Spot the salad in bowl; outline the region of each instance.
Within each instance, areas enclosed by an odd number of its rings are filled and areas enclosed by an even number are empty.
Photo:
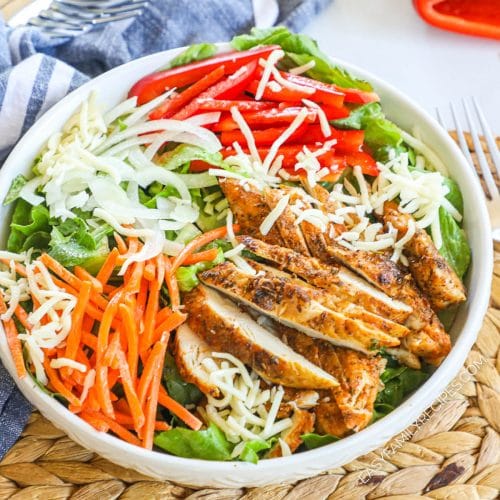
[[[108,110],[93,92],[59,132],[51,136],[32,164],[31,174],[15,176],[3,203],[12,207],[6,246],[0,252],[0,318],[19,380],[31,377],[54,401],[94,428],[136,446],[184,458],[253,462],[296,454],[349,437],[389,414],[423,383],[451,351],[449,329],[458,307],[468,299],[462,280],[470,264],[470,248],[462,226],[463,206],[461,191],[442,160],[422,140],[386,118],[383,104],[369,83],[332,64],[311,39],[280,27],[234,37],[231,51],[219,53],[215,44],[193,45],[169,61],[165,67],[137,81],[119,104]]]

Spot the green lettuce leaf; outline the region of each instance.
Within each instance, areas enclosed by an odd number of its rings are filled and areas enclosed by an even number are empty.
[[[222,249],[219,248],[217,256],[213,261],[206,261],[188,266],[180,266],[176,272],[176,277],[180,290],[184,292],[189,292],[199,284],[199,280],[197,274],[203,271],[211,268],[225,261]]]
[[[184,51],[174,58],[163,68],[164,70],[191,63],[197,61],[209,58],[216,54],[217,48],[214,44],[208,43],[198,43],[190,46]]]
[[[174,455],[186,458],[193,458],[209,460],[218,460],[225,461],[231,459],[231,454],[232,446],[218,427],[211,423],[206,430],[195,431],[184,428],[177,427],[157,434],[154,439],[154,444],[166,451]]]
[[[453,218],[442,206],[439,210],[439,218],[443,243],[439,251],[460,278],[464,276],[471,262],[471,254],[469,246],[463,230]]]
[[[339,438],[333,435],[325,434],[327,435],[322,435],[314,433],[301,434],[301,438],[306,448],[309,450],[323,446],[334,442],[339,440]]]
[[[314,60],[315,64],[314,68],[306,73],[311,78],[349,88],[356,88],[369,91],[373,89],[368,82],[353,77],[346,71],[332,64],[329,60],[328,56],[319,49],[317,42],[306,35],[292,33],[285,27],[280,26],[266,29],[253,28],[249,34],[240,35],[233,38],[231,42],[232,46],[238,50],[246,50],[259,45],[279,45],[286,52],[287,58],[284,69],[290,66],[291,62],[295,66],[302,65]]]
[[[239,459],[242,461],[249,462],[257,465],[259,458],[259,452],[270,449],[272,444],[268,441],[260,440],[251,440],[253,441],[248,441],[239,456]]]
[[[370,103],[353,109],[349,117],[333,121],[333,125],[339,128],[348,129],[361,129],[365,131],[365,142],[373,151],[377,159],[380,159],[381,154],[377,157],[378,150],[385,151],[388,147],[392,149],[400,147],[402,143],[402,139],[400,129],[392,122],[386,118],[379,103]]]
[[[49,213],[47,208],[43,205],[33,206],[21,198],[16,201],[10,228],[11,228],[7,242],[7,250],[14,252],[18,252],[27,250],[32,247],[38,250],[44,250],[47,248],[51,229],[49,222]]]
[[[16,176],[11,183],[11,185],[3,202],[4,205],[7,205],[18,199],[20,192],[26,183],[28,182],[24,175],[20,174],[21,175]]]
[[[444,184],[448,187],[449,191],[446,197],[455,208],[463,215],[463,210],[464,208],[463,203],[463,199],[462,194],[458,185],[456,181],[450,178],[444,177]]]
[[[186,382],[181,376],[176,365],[175,360],[171,354],[167,353],[165,357],[165,360],[163,372],[163,382],[169,395],[179,403],[184,406],[188,404],[197,404],[201,399],[203,395],[199,389],[193,384]]]
[[[49,254],[66,267],[73,267],[77,265],[84,266],[90,273],[96,273],[109,253],[109,248],[107,236],[113,230],[108,226],[104,226],[99,229],[91,231],[84,219],[76,216],[75,218],[66,220],[61,224],[53,226],[51,233],[51,239],[49,245],[50,249]]]
[[[412,392],[428,379],[429,374],[421,370],[416,370],[400,364],[391,357],[388,357],[388,363],[386,368],[381,375],[381,380],[384,384],[384,389],[378,393],[375,403],[375,409],[372,422],[377,420],[386,415],[399,406],[405,397]]]
[[[225,165],[222,155],[220,152],[211,153],[199,147],[188,144],[182,144],[162,155],[159,159],[160,165],[168,170],[175,170],[193,160],[201,160],[218,167],[224,167]]]

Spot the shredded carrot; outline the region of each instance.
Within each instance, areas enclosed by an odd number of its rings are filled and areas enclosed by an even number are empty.
[[[164,261],[166,269],[165,277],[165,281],[169,293],[170,301],[173,310],[177,310],[180,305],[180,295],[177,281],[172,270],[170,259],[166,256],[164,256]]]
[[[146,305],[147,298],[149,287],[149,283],[146,279],[142,279],[139,291],[137,295],[136,304],[136,312],[137,316],[136,316],[138,320],[143,317]]]
[[[156,268],[154,263],[153,262],[149,262],[145,265],[144,272],[144,278],[149,281],[153,281],[155,278],[155,274]]]
[[[59,393],[71,404],[76,407],[81,406],[80,400],[68,389],[60,379],[55,369],[50,366],[50,360],[46,355],[43,363],[46,374],[55,391]]]
[[[18,274],[23,277],[26,277],[27,275],[25,266],[19,263],[14,261],[14,268],[17,274]],[[10,267],[12,261],[8,259],[2,258],[0,258],[0,262],[1,262]]]
[[[91,410],[86,410],[82,412],[82,417],[84,416],[93,418],[97,422],[101,422],[108,426],[109,429],[119,437],[128,442],[137,446],[141,446],[139,439],[121,425],[111,418],[104,414],[99,412],[94,412]]]
[[[159,303],[160,286],[157,281],[150,282],[149,294],[144,317],[144,330],[140,339],[140,352],[144,352],[150,348],[153,341],[155,324],[155,319],[158,311]]]
[[[198,263],[204,261],[213,261],[218,255],[218,249],[216,248],[211,249],[192,254],[186,257],[182,265],[190,265]]]
[[[155,328],[154,337],[154,342],[156,342],[161,338],[162,334],[170,332],[175,329],[182,324],[186,320],[187,316],[186,313],[174,312],[166,319]]]
[[[2,320],[8,345],[13,359],[17,374],[20,379],[24,378],[27,374],[22,352],[22,347],[21,342],[18,337],[18,332],[14,320],[11,318],[7,320]]]
[[[125,393],[126,398],[129,405],[131,415],[134,422],[136,432],[139,433],[145,422],[145,418],[143,410],[136,392],[125,355],[120,348],[117,352],[117,356],[121,379]]]
[[[80,412],[80,417],[90,425],[98,431],[106,433],[108,432],[110,428],[108,424],[103,420],[96,417],[94,413],[89,413],[86,411],[81,413]]]
[[[126,283],[125,286],[128,293],[137,294],[140,290],[142,278],[143,278],[144,266],[145,265],[143,261],[132,264],[133,270],[129,279]]]
[[[57,261],[48,254],[45,253],[40,256],[39,260],[49,269],[63,280],[74,288],[78,290],[80,289],[82,282],[79,278],[69,271]]]
[[[89,281],[96,292],[102,294],[103,292],[103,284],[81,266],[74,266],[74,273],[82,282]]]
[[[111,250],[111,251],[106,258],[104,262],[96,276],[96,278],[103,286],[107,284],[116,266],[118,258],[120,253],[116,247]]]
[[[113,236],[115,240],[117,247],[116,247],[121,255],[125,254],[128,251],[127,246],[125,242],[122,237],[118,233],[114,232]]]
[[[111,340],[110,341],[107,349],[102,359],[102,363],[106,366],[113,367],[114,362],[118,351],[121,347],[120,346],[120,336],[119,332],[115,331],[111,336]]]
[[[82,344],[86,346],[91,348],[94,351],[98,350],[97,349],[97,337],[91,333],[87,332],[88,331],[83,330],[81,336],[81,340]]]
[[[66,349],[65,356],[69,359],[75,359],[81,339],[83,317],[89,301],[92,288],[92,283],[89,281],[84,281],[78,295],[76,304],[71,317],[71,328],[66,340]]]
[[[14,313],[17,318],[22,325],[27,331],[31,329],[31,326],[28,320],[28,315],[27,313],[22,306],[18,304],[15,309]]]
[[[195,416],[191,413],[183,406],[168,395],[166,391],[162,385],[160,385],[158,395],[158,401],[160,405],[167,409],[176,416],[180,419],[193,430],[198,430],[202,427],[202,422]]]
[[[162,308],[158,313],[156,317],[156,324],[159,324],[168,318],[172,313],[173,312],[171,308],[167,306],[167,307]]]
[[[199,235],[186,245],[183,249],[175,258],[171,267],[171,273],[175,273],[178,268],[182,265],[187,257],[200,248],[216,239],[224,238],[227,234],[227,227],[220,227]],[[235,233],[239,231],[239,225],[233,225],[233,229]]]
[[[151,357],[156,356],[155,366],[153,368],[154,372],[150,383],[149,396],[146,406],[145,416],[146,418],[143,431],[142,430],[143,442],[143,447],[147,449],[152,449],[158,403],[158,394],[161,383],[161,379],[167,345],[167,341],[165,337],[162,340],[156,343],[151,354]],[[156,346],[160,346],[158,349],[158,354],[154,353]]]
[[[127,338],[128,351],[127,352],[127,360],[133,387],[136,386],[138,359],[138,335],[132,308],[124,304],[119,304],[119,311]]]

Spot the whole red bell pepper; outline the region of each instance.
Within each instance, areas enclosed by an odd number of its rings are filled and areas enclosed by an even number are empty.
[[[415,7],[420,16],[431,25],[442,29],[465,34],[500,39],[500,2],[497,0],[414,0]]]
[[[242,88],[246,86],[249,80],[252,79],[256,71],[258,63],[257,61],[251,61],[238,69],[235,73],[228,76],[224,79],[213,85],[200,94],[182,109],[172,116],[173,119],[182,120],[194,115],[200,108],[198,101],[211,98],[215,99],[219,97],[231,97],[233,93],[238,94]]]
[[[147,102],[160,95],[170,88],[182,88],[195,82],[219,66],[224,65],[226,74],[231,74],[244,65],[252,61],[256,61],[261,57],[266,58],[271,52],[280,47],[273,45],[268,45],[245,51],[235,51],[218,55],[211,58],[147,75],[136,83],[129,92],[129,97],[137,96],[139,105]]]

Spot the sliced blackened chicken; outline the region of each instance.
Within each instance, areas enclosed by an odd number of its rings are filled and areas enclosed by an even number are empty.
[[[285,246],[295,251],[304,255],[309,255],[309,250],[303,233],[300,226],[295,224],[296,216],[288,205],[277,219],[273,227],[277,227]],[[286,191],[281,189],[272,189],[270,188],[265,190],[263,194],[265,202],[268,204],[269,211],[273,210],[282,198],[288,195]]]
[[[224,194],[227,199],[234,216],[240,227],[241,232],[247,234],[258,234],[264,241],[274,244],[284,244],[278,230],[274,225],[265,236],[260,233],[260,226],[269,213],[269,208],[261,193],[252,183],[242,184],[238,180],[230,179],[220,179],[219,184]]]
[[[404,254],[408,260],[410,271],[421,290],[427,295],[434,310],[441,310],[460,303],[466,300],[465,289],[460,279],[446,261],[439,253],[430,237],[424,229],[416,228],[414,236],[404,245]],[[400,211],[394,202],[384,204],[383,218],[385,223],[391,223],[394,228],[398,230],[398,234],[401,238],[407,232],[411,216]]]
[[[204,272],[199,275],[203,283],[286,325],[296,328],[313,337],[320,338],[339,345],[374,355],[374,350],[383,347],[394,347],[400,345],[400,340],[372,326],[329,309],[310,297],[308,290],[288,279],[277,277],[268,277],[258,273],[254,275],[244,272],[231,263],[227,261],[222,264]]]
[[[202,361],[206,358],[210,357],[213,350],[210,347],[199,335],[195,334],[185,322],[177,330],[174,342],[174,354],[177,366],[182,377],[187,381],[197,386],[203,393],[208,394],[215,398],[220,397],[220,392],[217,386],[210,381],[209,374],[203,366]]]
[[[330,397],[330,401],[320,400],[317,409],[319,413],[333,411],[330,404],[335,403],[340,410],[345,424],[347,428],[356,431],[362,429],[370,422],[373,412],[375,398],[380,388],[380,375],[384,368],[385,363],[383,359],[378,357],[369,357],[361,353],[349,349],[339,348],[320,340],[312,338],[298,331],[281,326],[279,330],[284,341],[297,352],[304,356],[313,363],[337,378],[339,385],[331,390],[322,392],[322,396]],[[326,408],[322,407],[326,404]]]
[[[335,263],[327,264],[315,258],[302,255],[287,248],[275,245],[271,245],[249,236],[240,236],[237,241],[244,244],[246,248],[261,258],[273,263],[279,267],[296,275],[311,285],[327,291],[331,295],[347,302],[355,304],[370,312],[401,324],[405,322],[412,312],[412,308],[400,301],[388,296],[347,269]]]
[[[288,447],[292,454],[302,443],[301,435],[313,432],[315,419],[314,414],[303,410],[298,409],[294,411],[292,418],[292,426],[290,427],[281,434],[281,439]],[[266,458],[275,458],[283,456],[283,451],[280,441],[273,446],[273,448],[266,454]]]
[[[300,287],[314,300],[333,311],[343,314],[350,318],[356,319],[381,330],[390,335],[397,337],[402,337],[408,334],[409,330],[403,325],[394,322],[383,317],[367,311],[359,306],[344,298],[338,297],[326,290],[317,288],[285,272],[258,262],[248,261],[249,264],[258,272],[271,279],[276,277],[286,279]]]
[[[337,385],[336,379],[298,354],[241,310],[232,302],[215,291],[201,285],[185,295],[184,305],[188,314],[188,323],[191,329],[205,340],[213,350],[227,352],[234,355],[244,363],[250,366],[262,377],[274,383],[292,387],[309,389],[330,388]]]

